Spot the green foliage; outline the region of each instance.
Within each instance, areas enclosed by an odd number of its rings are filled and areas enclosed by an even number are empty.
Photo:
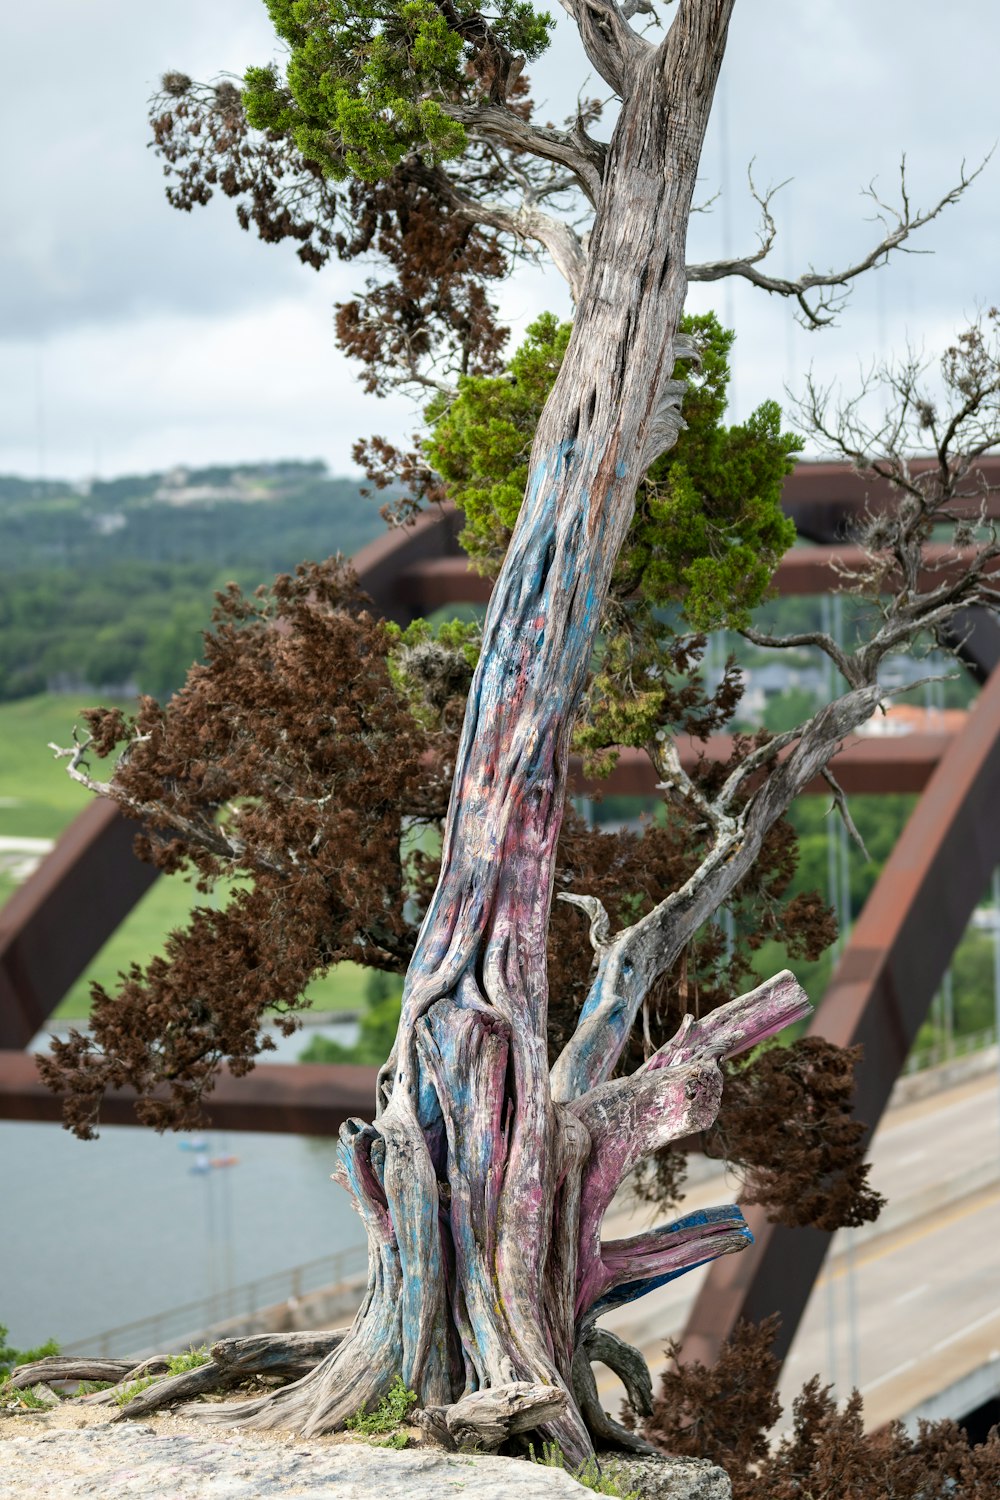
[[[6,1375],[14,1367],[36,1362],[59,1353],[59,1344],[51,1338],[35,1348],[21,1350],[7,1345],[8,1328],[0,1323],[0,1376]]]
[[[73,1395],[76,1397],[81,1397],[99,1392],[110,1388],[115,1382],[95,1380],[97,1381],[81,1381]]]
[[[623,1490],[615,1477],[613,1466],[602,1472],[597,1463],[596,1459],[592,1457],[576,1468],[570,1466],[559,1444],[554,1442],[543,1442],[541,1455],[537,1454],[533,1445],[529,1443],[529,1454],[532,1461],[542,1466],[566,1470],[580,1484],[598,1494],[617,1497],[621,1500],[642,1500],[639,1491]]]
[[[444,620],[436,624],[419,618],[404,629],[390,623],[387,629],[393,644],[388,663],[391,679],[404,696],[414,717],[428,732],[447,725],[450,716],[457,722],[463,712],[472,676],[479,658],[481,628],[478,621]]]
[[[635,519],[619,564],[619,572],[651,607],[679,605],[690,628],[700,632],[724,626],[741,628],[766,595],[774,567],[795,538],[794,526],[780,511],[780,490],[802,440],[781,430],[781,410],[775,402],[764,402],[745,423],[728,427],[723,423],[729,378],[729,353],[734,336],[710,314],[682,318],[681,331],[695,339],[700,353],[700,370],[679,363],[674,373],[687,384],[682,408],[686,426],[674,447],[655,463],[639,492]],[[518,513],[525,486],[534,431],[565,354],[571,328],[548,313],[533,323],[502,377],[461,377],[456,400],[436,399],[427,410],[432,430],[422,449],[467,518],[461,542],[482,572],[495,571]]]
[[[743,628],[768,592],[774,567],[795,538],[795,527],[780,511],[781,489],[802,442],[782,429],[778,404],[765,401],[744,424],[724,425],[732,335],[710,314],[683,318],[680,331],[694,340],[700,355],[696,366],[679,361],[673,376],[686,384],[682,408],[686,425],[674,447],[654,464],[639,488],[633,522],[619,558],[574,748],[584,754],[589,775],[607,775],[620,745],[648,746],[662,730],[710,731],[726,719],[739,693],[734,682],[726,685],[719,706],[714,708],[689,685],[700,658],[702,634],[718,627]],[[426,411],[430,428],[421,453],[466,517],[461,543],[480,572],[497,572],[520,509],[537,422],[560,369],[572,329],[547,313],[533,323],[502,376],[462,376],[455,399],[435,398]]]
[[[459,540],[480,572],[495,572],[518,514],[527,482],[530,451],[540,414],[558,374],[572,329],[546,312],[527,329],[525,340],[512,356],[503,376],[460,376],[457,398],[435,397],[425,412],[431,431],[421,446],[429,462],[447,484],[449,496],[465,515],[465,528]]]
[[[178,1375],[197,1368],[210,1362],[210,1355],[206,1344],[196,1349],[192,1346],[186,1351],[180,1354],[167,1357],[168,1374],[173,1375]]]
[[[350,1046],[322,1036],[314,1036],[299,1055],[299,1061],[309,1063],[346,1063],[380,1067],[391,1052],[399,1020],[402,991],[402,978],[380,971],[370,970],[365,985],[365,1011],[360,1021],[358,1042]]]
[[[417,1394],[406,1387],[401,1376],[397,1375],[385,1396],[374,1410],[369,1412],[364,1408],[355,1416],[346,1420],[345,1425],[347,1429],[366,1436],[390,1434],[404,1422],[417,1401]],[[404,1446],[395,1443],[391,1446]]]
[[[435,625],[427,619],[417,619],[404,628],[392,622],[387,622],[386,627],[389,637],[395,642],[394,653],[398,657],[402,652],[433,642],[443,648],[461,653],[470,668],[474,669],[478,661],[479,649],[479,627],[477,621],[465,621],[458,619],[445,620]],[[394,662],[397,683],[405,686],[405,680],[398,664]]]
[[[303,156],[338,181],[352,175],[371,182],[384,177],[415,150],[431,161],[451,159],[463,153],[467,140],[465,129],[451,117],[446,104],[469,96],[468,67],[481,40],[482,19],[469,0],[458,0],[448,11],[425,0],[266,0],[270,16],[289,53],[283,77],[275,66],[249,68],[245,75],[244,110],[251,126],[289,137]],[[500,0],[489,21],[496,47],[536,58],[546,47],[552,19],[519,0]]]

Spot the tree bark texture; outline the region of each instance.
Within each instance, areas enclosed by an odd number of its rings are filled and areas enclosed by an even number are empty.
[[[367,1297],[348,1337],[309,1375],[275,1396],[244,1406],[241,1420],[317,1432],[334,1428],[400,1376],[430,1411],[514,1382],[559,1388],[568,1398],[541,1430],[577,1462],[592,1452],[591,1435],[636,1444],[600,1410],[588,1363],[595,1347],[641,1393],[633,1352],[595,1329],[595,1317],[710,1258],[742,1248],[748,1236],[738,1208],[696,1214],[630,1241],[601,1244],[601,1220],[617,1186],[642,1156],[713,1121],[722,1089],[718,1062],[803,1013],[803,996],[789,974],[688,1028],[632,1078],[609,1080],[645,990],[673,955],[634,962],[627,944],[614,947],[618,989],[597,983],[576,1044],[548,1076],[546,935],[572,728],[613,566],[632,518],[636,488],[650,462],[676,438],[675,334],[684,303],[686,228],[702,144],[733,0],[684,0],[661,47],[625,51],[622,111],[611,144],[572,340],[535,438],[526,497],[485,621],[481,660],[471,689],[444,838],[441,873],[407,977],[397,1039],[380,1077],[375,1124],[350,1121],[342,1130],[338,1176],[351,1192],[368,1231],[370,1267]]]

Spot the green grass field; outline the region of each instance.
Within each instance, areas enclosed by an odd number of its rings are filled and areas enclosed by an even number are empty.
[[[46,747],[49,741],[64,745],[70,743],[80,709],[89,705],[69,696],[43,695],[0,705],[0,837],[57,838],[90,800],[87,791],[69,780],[63,762],[57,762]],[[97,954],[55,1011],[56,1018],[80,1018],[88,1015],[90,984],[95,981],[112,988],[118,973],[133,962],[144,963],[161,951],[168,932],[184,924],[197,895],[181,877],[161,877]],[[320,1011],[351,1010],[362,1006],[367,971],[353,964],[342,964],[311,986],[304,1001]],[[6,901],[17,885],[0,849],[0,904]],[[105,775],[96,765],[94,774]]]

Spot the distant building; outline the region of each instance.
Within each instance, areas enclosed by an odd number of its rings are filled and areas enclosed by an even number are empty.
[[[952,734],[960,732],[968,719],[968,711],[959,709],[948,709],[902,704],[891,704],[877,711],[856,732],[860,735],[871,737],[893,737],[911,734]]]

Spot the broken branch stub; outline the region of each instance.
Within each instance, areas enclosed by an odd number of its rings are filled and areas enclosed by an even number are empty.
[[[507,1438],[529,1431],[562,1415],[567,1410],[568,1396],[562,1388],[527,1382],[513,1382],[477,1391],[448,1406],[427,1408],[413,1413],[413,1419],[428,1435],[445,1445],[467,1453],[487,1453],[496,1451]]]

